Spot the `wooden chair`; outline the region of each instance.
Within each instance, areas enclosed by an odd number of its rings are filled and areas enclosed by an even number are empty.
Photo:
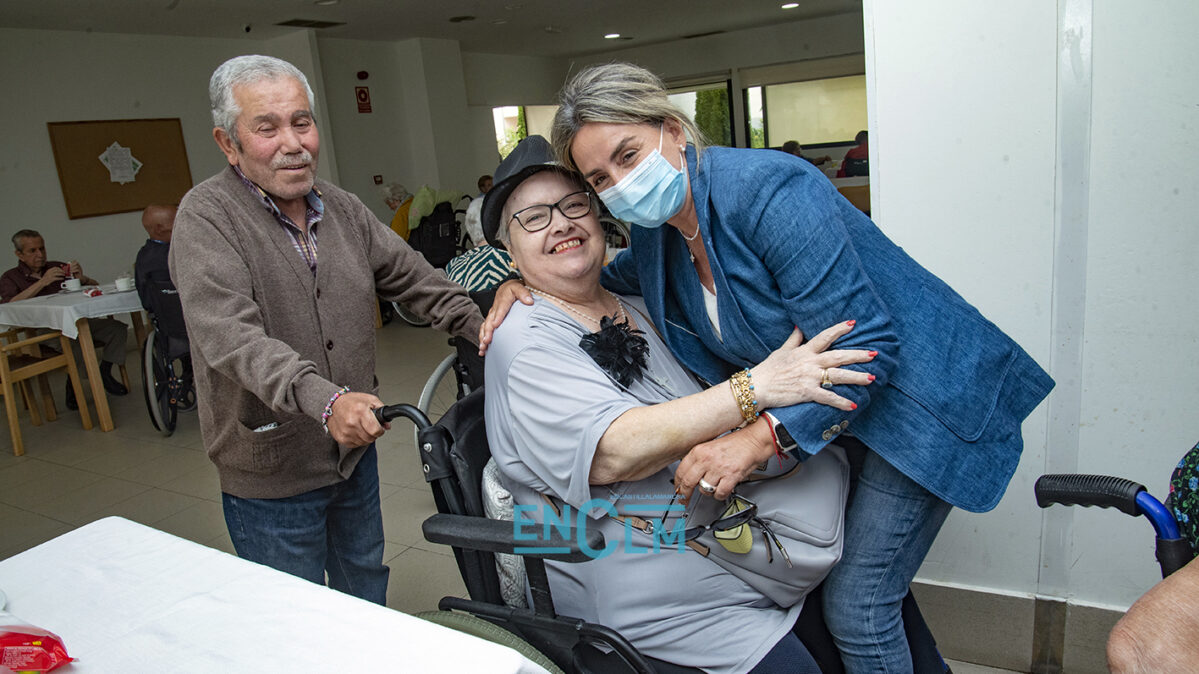
[[[65,368],[78,402],[82,425],[85,430],[93,428],[79,374],[69,340],[57,331],[22,339],[18,329],[0,333],[0,380],[13,446],[14,455],[21,456],[24,452],[15,393],[19,389],[26,401],[33,425],[40,426],[42,422],[37,402],[27,380],[38,378],[43,397],[47,419],[52,421],[58,418],[46,373]],[[58,353],[41,348],[41,343],[58,338],[62,352]]]

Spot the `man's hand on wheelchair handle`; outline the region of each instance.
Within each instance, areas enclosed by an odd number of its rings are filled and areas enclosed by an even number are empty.
[[[513,304],[518,300],[523,303],[530,306],[534,303],[532,294],[521,281],[511,280],[503,283],[497,290],[493,304],[480,329],[479,340],[479,355],[484,357],[494,332],[502,322]]]
[[[369,444],[391,428],[389,424],[380,425],[371,410],[384,406],[381,400],[373,395],[364,393],[348,392],[339,397],[333,404],[327,426],[330,435],[338,443],[348,447],[359,447]]]

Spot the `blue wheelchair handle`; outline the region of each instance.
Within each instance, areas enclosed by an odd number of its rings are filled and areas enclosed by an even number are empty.
[[[1173,516],[1163,504],[1147,492],[1143,485],[1123,478],[1099,475],[1059,474],[1049,474],[1039,477],[1034,488],[1038,505],[1044,509],[1054,504],[1092,506],[1118,509],[1132,516],[1144,515],[1152,524],[1159,538],[1171,540],[1181,537],[1176,522]]]

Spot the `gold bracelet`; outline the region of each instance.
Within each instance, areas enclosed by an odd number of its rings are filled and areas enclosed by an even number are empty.
[[[743,418],[746,423],[753,423],[759,416],[756,397],[750,371],[746,369],[732,375],[729,380],[730,386]]]

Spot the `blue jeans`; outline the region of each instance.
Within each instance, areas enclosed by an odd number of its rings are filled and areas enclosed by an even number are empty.
[[[901,616],[901,603],[915,575],[952,507],[901,473],[874,452],[866,450],[864,454],[861,472],[853,488],[847,513],[843,557],[824,583],[823,598],[825,619],[848,673],[880,672],[889,674],[914,671]]]
[[[230,537],[239,556],[319,584],[324,584],[327,571],[329,587],[385,606],[389,568],[383,564],[384,536],[380,505],[376,448],[372,443],[348,480],[291,497],[276,499],[252,499],[223,494],[223,509]]]

